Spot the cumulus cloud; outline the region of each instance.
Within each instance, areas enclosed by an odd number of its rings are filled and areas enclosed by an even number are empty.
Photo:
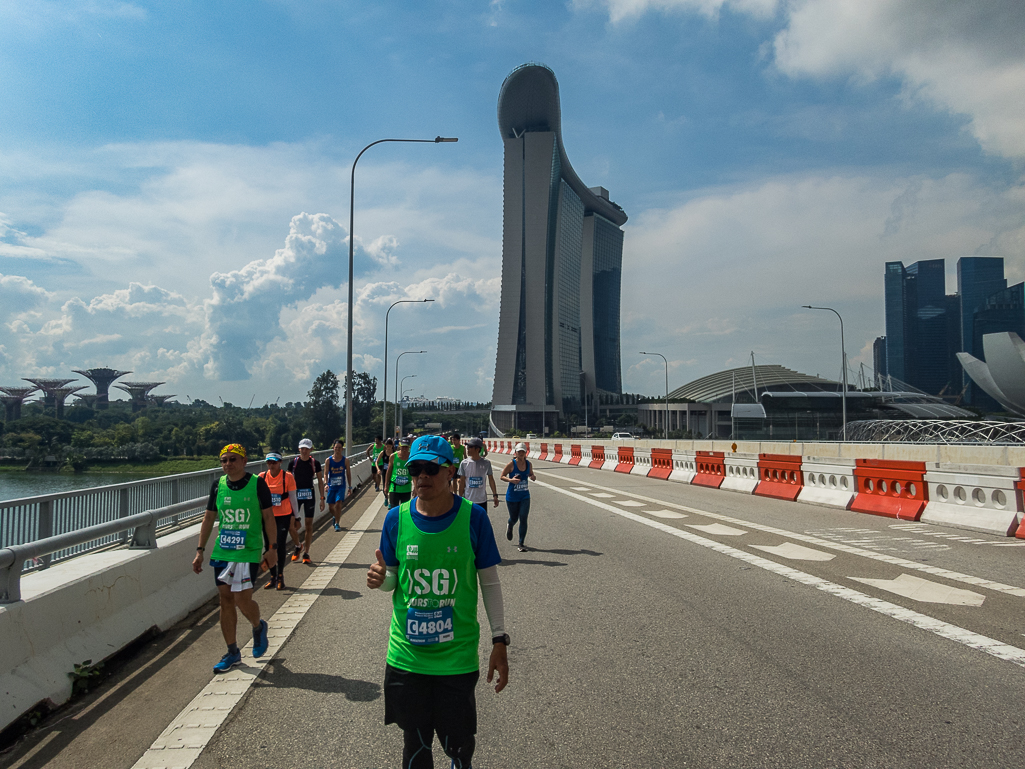
[[[636,17],[648,11],[660,11],[664,12],[677,11],[695,12],[710,17],[716,17],[725,6],[735,11],[749,13],[760,17],[771,16],[778,4],[777,0],[574,0],[574,6],[581,7],[599,5],[607,7],[611,21],[616,23],[628,18]]]
[[[49,297],[49,293],[24,277],[15,275],[5,275],[0,272],[0,323],[5,322],[17,315],[35,308],[47,301]]]

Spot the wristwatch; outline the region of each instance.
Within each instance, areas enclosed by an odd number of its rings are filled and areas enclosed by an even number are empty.
[[[493,644],[502,643],[507,647],[510,645],[510,637],[508,633],[505,633],[497,636],[494,636],[492,640]]]

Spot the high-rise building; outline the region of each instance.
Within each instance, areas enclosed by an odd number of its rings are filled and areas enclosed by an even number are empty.
[[[886,353],[888,374],[932,395],[950,389],[950,353],[948,347],[947,311],[944,260],[922,260],[906,267],[900,262],[886,262],[884,281],[886,321]]]
[[[885,320],[886,336],[886,367],[889,375],[903,381],[908,380],[905,368],[905,333],[907,321],[905,282],[906,282],[906,271],[902,262],[887,262],[885,266],[884,281]]]
[[[528,64],[515,69],[502,84],[497,115],[504,145],[504,212],[501,311],[491,420],[499,430],[554,431],[567,415],[584,416],[585,407],[596,408],[601,393],[621,394],[621,372],[619,325],[624,213],[603,188],[587,188],[570,165],[562,142],[559,86],[552,70],[542,65]]]
[[[877,378],[885,378],[888,373],[887,361],[886,357],[887,353],[887,339],[884,335],[875,339],[873,345],[873,368]]]
[[[975,312],[982,308],[988,298],[1007,287],[1004,271],[1003,257],[960,257],[957,264],[958,293],[961,299],[960,316],[960,350],[968,353],[977,358],[984,359],[984,354],[980,341],[976,341],[973,327]],[[965,393],[965,401],[974,406],[987,410],[1000,410],[999,405],[972,382],[970,378],[962,372],[962,383],[967,386]],[[1014,330],[1010,328],[994,330]]]

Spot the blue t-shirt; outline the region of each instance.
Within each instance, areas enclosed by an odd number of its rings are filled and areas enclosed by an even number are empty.
[[[475,556],[475,566],[478,571],[497,565],[501,560],[491,523],[484,509],[475,504],[471,507],[470,522],[470,537]],[[397,506],[387,512],[382,531],[380,546],[385,562],[388,566],[397,567],[399,563],[395,551],[398,533],[399,515],[399,507]],[[444,531],[455,519],[463,498],[454,496],[453,507],[444,515],[436,517],[426,517],[415,510],[415,498],[410,506],[411,516],[417,528],[426,533],[438,533]]]

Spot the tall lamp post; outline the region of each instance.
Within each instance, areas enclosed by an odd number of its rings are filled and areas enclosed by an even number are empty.
[[[389,318],[390,312],[397,304],[404,303],[426,303],[435,301],[434,299],[412,300],[409,299],[405,300],[399,300],[391,304],[386,313],[384,348],[384,380],[382,386],[382,440],[387,440],[386,409],[387,379],[388,332]]]
[[[638,354],[647,355],[655,355],[663,358],[665,365],[665,385],[666,389],[665,404],[665,420],[664,431],[665,439],[668,440],[669,414],[669,399],[668,376],[668,362],[664,355],[654,352],[648,352],[642,351]]]
[[[361,156],[371,147],[381,143],[390,142],[413,143],[434,143],[457,142],[457,138],[453,137],[449,138],[438,136],[431,140],[409,139],[383,139],[370,143],[360,151],[353,163],[351,171],[350,200],[348,283],[347,336],[347,368],[345,400],[346,408],[346,422],[345,429],[346,451],[352,446],[352,379],[353,375],[352,362],[353,314],[353,277],[354,255],[354,182],[356,166]]]
[[[417,375],[408,375],[401,380],[402,387],[400,387],[400,396],[402,399],[407,391],[404,388],[404,383],[407,378],[416,378]],[[400,421],[404,419],[404,410],[399,409],[399,415],[396,423],[399,427],[400,437],[402,430],[402,425]],[[414,390],[411,387],[409,391]],[[398,401],[395,405],[398,406]]]
[[[422,351],[405,351],[397,356],[395,366],[395,380],[396,384],[395,389],[394,416],[393,421],[396,426],[398,426],[398,416],[399,412],[398,401],[401,394],[398,375],[399,369],[399,362],[402,356],[406,354],[423,354],[427,351],[420,350]]]
[[[829,311],[834,313],[838,318],[840,322],[842,362],[842,436],[842,440],[846,442],[847,405],[846,403],[848,386],[847,379],[847,370],[844,338],[843,321],[839,312],[832,308],[804,305],[803,308],[808,309]]]

